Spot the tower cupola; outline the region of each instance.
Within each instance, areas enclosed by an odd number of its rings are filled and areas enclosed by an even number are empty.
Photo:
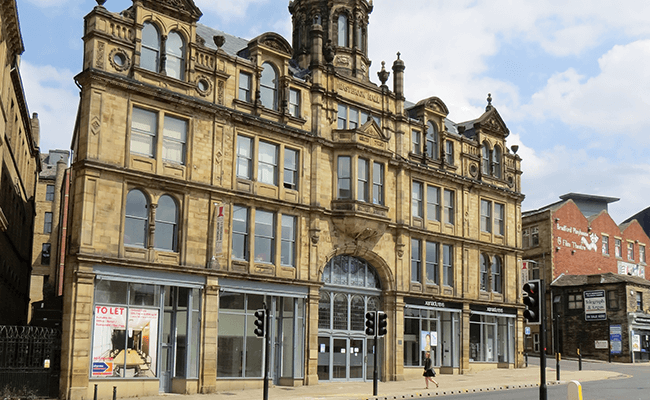
[[[369,70],[371,63],[368,57],[368,34],[369,15],[373,9],[373,2],[366,0],[291,0],[289,6],[289,10],[292,15],[293,33],[292,33],[294,57],[302,68],[314,67],[318,62],[330,65],[339,73],[365,80],[369,80]],[[323,54],[316,55],[312,53],[318,48],[322,48]],[[319,26],[322,30],[322,37],[314,37],[314,32],[320,32]],[[322,46],[314,46],[313,40],[322,41]]]

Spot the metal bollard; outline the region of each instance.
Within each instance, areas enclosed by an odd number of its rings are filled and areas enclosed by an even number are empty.
[[[117,388],[115,385],[113,388],[113,400],[116,400],[117,396]]]
[[[94,386],[94,395],[93,399],[96,400],[97,400],[98,385],[96,383]]]
[[[528,366],[528,354],[526,351],[524,354],[525,360],[525,364],[527,368]]]
[[[560,369],[561,353],[557,352],[559,353],[556,353],[556,381],[560,381]]]
[[[582,371],[582,357],[580,353],[580,349],[577,349],[578,357],[578,361],[579,371]]]

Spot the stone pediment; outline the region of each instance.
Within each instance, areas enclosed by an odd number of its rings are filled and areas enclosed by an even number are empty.
[[[502,118],[498,112],[493,106],[477,120],[474,125],[478,128],[488,131],[501,137],[506,138],[509,134],[509,130],[506,125]]]
[[[439,98],[435,96],[419,101],[415,107],[422,106],[446,117],[450,113],[445,103]]]
[[[390,140],[390,135],[383,132],[381,128],[376,122],[375,120],[371,118],[366,123],[361,126],[360,131],[363,135],[367,136],[372,139],[380,139],[386,141]]]
[[[293,52],[290,44],[280,35],[276,33],[272,32],[268,32],[261,35],[251,40],[248,45],[249,49],[253,46],[258,45],[262,45],[277,51],[286,55],[291,56]]]
[[[180,19],[187,22],[197,22],[203,14],[195,4],[193,0],[141,0],[144,7],[151,9],[174,18]]]

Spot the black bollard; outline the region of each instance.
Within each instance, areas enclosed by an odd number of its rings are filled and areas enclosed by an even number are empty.
[[[117,388],[115,385],[113,388],[113,400],[116,400],[117,396]]]
[[[580,352],[579,348],[577,351],[578,355],[578,361],[579,371],[582,371],[582,357],[580,353]]]
[[[527,368],[528,366],[528,353],[526,352],[524,353],[525,359],[525,364]]]
[[[96,383],[94,386],[94,395],[93,399],[96,400],[97,400],[97,396],[98,386]]]

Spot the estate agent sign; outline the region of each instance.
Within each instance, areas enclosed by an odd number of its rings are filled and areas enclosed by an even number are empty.
[[[605,290],[594,290],[592,291],[584,291],[584,299],[585,321],[598,321],[607,319],[606,308]]]

